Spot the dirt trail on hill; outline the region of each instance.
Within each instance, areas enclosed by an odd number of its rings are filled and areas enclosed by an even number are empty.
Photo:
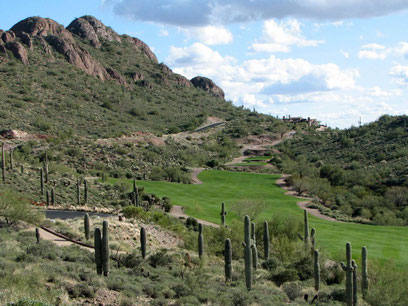
[[[181,217],[188,218],[189,216],[184,213],[183,208],[184,207],[180,206],[174,205],[171,210],[170,215],[171,215],[177,218]],[[204,225],[218,228],[221,227],[217,224],[207,221],[195,218],[198,222]]]
[[[46,240],[52,242],[58,246],[66,246],[77,245],[84,250],[93,251],[93,248],[84,246],[74,242],[61,237],[43,229],[44,228],[38,228],[39,230],[40,235],[40,239]],[[30,228],[27,230],[31,231],[35,231],[35,228]]]
[[[312,215],[319,218],[324,220],[334,222],[343,223],[345,223],[329,216],[322,214],[319,209],[315,208],[310,208],[306,206],[314,199],[309,197],[304,197],[298,196],[296,191],[292,187],[288,185],[286,179],[287,175],[283,174],[281,178],[280,178],[276,181],[276,185],[286,190],[285,194],[288,195],[295,197],[299,199],[302,199],[304,201],[298,201],[297,204],[300,208],[305,210]]]
[[[192,176],[191,178],[192,184],[202,184],[202,181],[198,179],[198,175],[204,170],[206,169],[204,168],[193,168]]]

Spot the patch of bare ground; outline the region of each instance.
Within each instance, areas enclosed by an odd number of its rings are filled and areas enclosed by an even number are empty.
[[[183,207],[181,206],[174,205],[171,210],[170,215],[177,218],[186,218],[190,217],[188,215],[184,213]],[[211,222],[195,218],[198,222],[206,226],[209,226],[219,228],[219,225]]]
[[[294,187],[289,186],[286,180],[287,175],[281,175],[283,176],[276,181],[276,185],[286,190],[285,194],[288,195],[295,197],[299,199],[302,199],[304,201],[298,201],[297,204],[299,207],[307,211],[312,215],[321,219],[334,222],[343,223],[343,222],[329,216],[322,214],[319,209],[307,207],[307,206],[313,199],[314,198],[298,196],[296,191],[292,188]]]
[[[206,169],[204,168],[194,168],[192,174],[191,180],[192,184],[202,184],[202,181],[198,179],[198,175],[204,170]]]

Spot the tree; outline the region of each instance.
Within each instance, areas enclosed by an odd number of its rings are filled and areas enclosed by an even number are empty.
[[[259,200],[253,200],[245,199],[234,203],[231,206],[231,210],[236,213],[239,217],[243,219],[244,216],[247,215],[249,216],[251,220],[255,220],[258,215],[265,209],[266,205],[265,201]]]
[[[5,190],[0,193],[0,217],[4,218],[8,227],[14,224],[19,221],[23,221],[34,224],[38,224],[44,218],[44,214],[32,208],[28,200],[24,198],[18,194],[10,190]]]

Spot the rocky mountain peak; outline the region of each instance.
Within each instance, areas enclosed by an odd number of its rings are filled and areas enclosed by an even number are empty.
[[[101,38],[109,41],[114,41],[121,42],[120,36],[114,31],[108,27],[107,27],[99,20],[92,16],[87,15],[74,20],[69,24],[67,28],[70,32],[90,41],[93,46],[97,48],[101,48]]]
[[[189,81],[197,88],[202,89],[206,91],[216,97],[222,99],[224,99],[225,95],[224,96],[224,91],[219,87],[210,79],[205,77],[199,76],[198,76],[194,78]]]
[[[58,36],[71,40],[73,39],[71,33],[65,29],[62,25],[53,20],[48,18],[36,17],[29,17],[19,22],[13,26],[10,30],[14,32],[18,36],[24,32],[28,34],[33,37],[34,36],[41,36],[45,37],[49,35]]]

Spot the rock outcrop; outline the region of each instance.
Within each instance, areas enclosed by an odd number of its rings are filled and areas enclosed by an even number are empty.
[[[75,34],[84,39],[89,40],[94,47],[99,48],[101,47],[101,40],[106,39],[104,40],[121,42],[120,36],[114,31],[108,27],[107,27],[99,20],[92,16],[84,16],[73,20],[67,28],[71,33]]]
[[[190,80],[193,85],[197,88],[202,89],[206,91],[217,98],[224,99],[225,97],[223,90],[219,87],[210,79],[205,77],[199,76],[196,77]]]
[[[98,62],[93,59],[89,52],[81,48],[75,44],[71,40],[64,38],[50,35],[45,38],[48,43],[55,48],[55,50],[64,55],[67,61],[87,73],[98,77],[102,80],[109,78],[109,75],[104,67]]]
[[[31,51],[33,47],[33,46],[31,38],[29,34],[25,32],[18,32],[17,34],[23,44],[25,44]]]
[[[130,44],[134,46],[135,49],[141,50],[144,55],[151,60],[156,63],[158,62],[158,61],[155,55],[148,46],[147,44],[146,44],[142,41],[136,38],[128,36],[129,35],[123,35],[123,36]]]
[[[12,31],[6,31],[8,32],[3,32],[1,37],[4,43],[14,42],[13,41],[15,40],[16,36],[14,32]]]
[[[24,32],[28,34],[32,37],[37,36],[44,36],[44,37],[49,35],[58,36],[72,41],[73,39],[72,34],[61,25],[53,20],[48,18],[34,17],[29,17],[19,22],[12,27],[11,30],[18,35],[19,33]]]
[[[28,57],[26,49],[25,49],[21,43],[14,41],[10,42],[9,41],[6,45],[6,48],[10,50],[17,59],[21,60],[23,64],[28,64]]]

